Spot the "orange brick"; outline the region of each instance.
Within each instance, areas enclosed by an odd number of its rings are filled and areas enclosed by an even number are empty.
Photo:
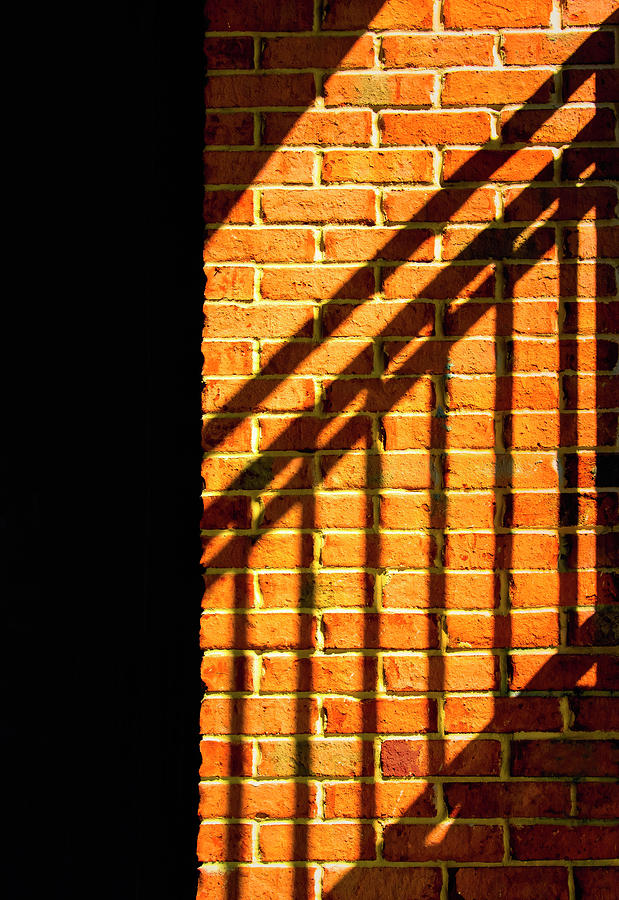
[[[389,692],[438,691],[468,691],[497,690],[500,679],[499,661],[498,656],[462,654],[451,654],[444,656],[407,656],[385,655],[383,663],[384,685]]]
[[[338,73],[327,77],[324,84],[324,97],[326,106],[350,105],[355,106],[430,106],[435,79],[433,75],[424,73],[389,73],[376,72],[367,74],[347,73]]]
[[[386,145],[431,145],[447,143],[472,144],[482,144],[490,139],[490,115],[485,112],[454,112],[444,110],[433,112],[390,112],[382,113],[380,118],[381,142]]]
[[[375,838],[373,826],[367,824],[351,824],[261,825],[259,831],[259,844],[261,856],[264,861],[271,861],[305,859],[313,861],[324,860],[351,860],[375,858]]]
[[[419,613],[401,613],[387,612],[382,614],[346,612],[326,612],[323,618],[325,649],[425,649],[438,647],[438,640],[436,616]]]
[[[496,70],[488,72],[463,70],[450,71],[445,74],[441,98],[444,106],[490,105],[499,106],[504,104],[521,103],[548,103],[553,92],[552,70],[513,70],[505,71]]]
[[[322,172],[325,183],[346,182],[394,183],[423,182],[430,183],[433,179],[433,165],[431,153],[427,150],[357,150],[327,150],[324,155]]]
[[[437,731],[437,720],[436,701],[424,698],[395,698],[371,700],[359,700],[348,698],[325,698],[323,709],[326,719],[325,734],[394,733],[418,733]]]
[[[262,192],[262,215],[266,223],[292,222],[297,223],[343,223],[352,222],[360,224],[374,224],[376,218],[374,190],[365,189],[325,188],[319,189],[284,190],[273,188]]]
[[[493,66],[493,37],[489,34],[463,35],[446,34],[436,35],[413,35],[405,34],[391,35],[387,34],[382,38],[382,57],[385,68],[416,67],[425,68],[463,65],[478,66]]]
[[[518,28],[536,26],[549,26],[552,7],[551,0],[507,0],[499,6],[492,0],[445,0],[443,11],[443,19],[446,27],[450,29],[461,29],[494,26],[503,28],[508,20],[511,27]]]

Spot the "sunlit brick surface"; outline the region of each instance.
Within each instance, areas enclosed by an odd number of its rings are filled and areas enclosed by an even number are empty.
[[[206,38],[204,423],[203,604],[199,870],[199,900],[378,900],[613,899],[619,896],[618,721],[617,445],[619,339],[616,111],[616,0],[297,0],[293,3],[208,1]]]

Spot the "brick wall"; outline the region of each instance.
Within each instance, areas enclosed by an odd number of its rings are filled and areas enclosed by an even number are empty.
[[[617,898],[619,735],[617,633],[617,364],[618,360],[616,78],[617,2],[606,0],[318,0],[208,0],[207,15],[205,251],[203,599],[200,817],[198,897],[216,900],[391,898],[397,900]]]

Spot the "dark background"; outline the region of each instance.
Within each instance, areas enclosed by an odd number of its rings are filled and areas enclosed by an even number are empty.
[[[0,724],[3,746],[5,845],[2,890],[9,898],[190,898],[195,896],[196,866],[199,681],[200,351],[202,280],[202,157],[203,12],[201,3],[152,0],[76,11],[24,8],[6,23],[5,40],[17,51],[5,111],[10,159],[5,168],[5,186],[17,195],[6,216],[3,358],[4,368],[2,462],[3,700]]]

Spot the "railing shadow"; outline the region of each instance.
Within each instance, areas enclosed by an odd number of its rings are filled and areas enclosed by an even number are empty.
[[[324,410],[319,419],[300,415],[263,447],[256,458],[227,482],[226,495],[210,503],[205,513],[204,563],[211,585],[228,570],[242,570],[252,567],[257,545],[295,506],[302,505],[301,527],[316,535],[316,488],[339,461],[340,455],[317,454],[328,429],[328,446],[342,450],[350,445],[351,428],[358,422],[365,461],[365,483],[381,486],[380,459],[365,425],[378,426],[383,416],[423,379],[428,354],[420,344],[398,368],[386,368],[399,379],[392,380],[378,371],[373,389],[368,378],[353,379],[363,365],[364,349],[333,379],[326,391]],[[463,296],[470,329],[494,303],[501,312],[499,331],[508,340],[514,333],[515,286],[554,246],[554,232],[542,226],[523,238],[524,226],[505,222],[530,220],[522,211],[538,189],[530,185],[507,205],[504,220],[479,230],[451,261],[414,290],[389,287],[400,279],[419,274],[407,261],[416,257],[427,235],[417,228],[397,232],[370,264],[356,266],[352,277],[321,305],[322,330],[308,342],[308,353],[299,352],[298,366],[327,338],[333,335],[368,302],[376,309],[374,271],[379,272],[383,297],[414,296],[445,302],[458,295]],[[556,605],[567,639],[560,652],[545,662],[528,682],[509,666],[509,651],[513,645],[507,581],[493,619],[494,630],[487,647],[505,647],[508,665],[495,691],[498,709],[502,698],[510,699],[513,692],[550,692],[553,698],[574,690],[574,698],[593,665],[603,668],[605,674],[595,689],[606,691],[618,687],[606,653],[594,657],[571,650],[588,645],[592,631],[600,645],[608,647],[609,633],[616,629],[615,607],[609,604],[617,600],[607,570],[617,563],[605,536],[611,532],[603,510],[600,528],[593,531],[599,596],[605,606],[579,626],[572,611],[578,557],[577,534],[562,532],[562,545],[557,555],[559,594]],[[453,823],[441,827],[441,819],[465,817],[467,782],[456,781],[447,785],[446,796],[440,810],[436,805],[432,786],[399,815],[399,823],[386,822],[381,844],[384,861],[398,864],[391,870],[360,864],[345,874],[330,866],[323,896],[333,900],[346,897],[402,897],[402,889],[421,892],[420,879],[437,879],[439,871],[414,866],[428,860],[428,841],[437,847],[434,862],[474,862],[462,829],[481,829],[485,826]],[[505,712],[493,715],[480,731],[489,736],[471,741],[460,754],[449,756],[444,737],[388,739],[382,744],[383,766],[396,777],[480,776],[506,789],[521,783],[500,781],[501,776],[520,777],[512,765],[527,766],[515,756],[510,770],[499,736],[507,734]],[[253,415],[290,372],[289,343],[274,352],[260,374],[212,405],[230,417],[217,419],[213,430],[205,429],[205,446],[209,451],[224,445],[246,416]],[[433,542],[429,543],[430,568],[439,576],[430,605],[440,635],[446,602],[444,565],[432,565],[435,559],[444,555],[448,515],[444,465],[448,455],[448,433],[440,416],[433,416],[431,430],[431,453],[435,461],[429,519]],[[432,222],[433,210],[440,206],[440,221],[448,221],[479,188],[479,182],[491,181],[503,165],[519,150],[505,149],[493,142],[454,168],[449,183],[477,181],[475,187],[445,188],[418,212],[410,222]],[[312,567],[306,534],[301,533],[298,559],[307,576],[299,609],[299,645],[310,653],[307,669],[299,664],[296,691],[303,694],[296,703],[294,735],[310,735],[312,716],[311,646],[308,642],[316,603],[316,567]],[[513,434],[505,433],[505,444],[495,451],[495,518],[493,523],[495,567],[508,575],[512,567],[514,508],[499,509],[505,488],[511,488],[513,469]],[[560,416],[559,456],[565,459],[559,528],[580,524],[578,494],[579,444],[576,405],[573,413],[562,412]],[[403,336],[403,343],[435,332],[425,304],[418,300],[413,304],[400,302],[401,309],[369,336],[376,347],[386,336]],[[227,734],[240,735],[246,732],[247,702],[243,694],[251,679],[247,661],[240,654],[233,675],[233,690],[242,693],[231,703]],[[551,219],[560,221],[581,219],[589,214],[587,187],[572,184],[580,180],[572,167],[579,158],[569,152],[587,137],[588,124],[563,154],[563,178],[582,202],[579,214],[566,216],[559,205]],[[375,514],[365,532],[364,564],[379,576],[382,570],[381,525]],[[558,298],[578,296],[576,263],[559,261],[554,284]],[[497,408],[512,409],[514,381],[507,353],[500,374],[497,370]],[[301,481],[298,471],[287,479],[274,469],[290,457],[268,456],[280,448],[302,450],[298,455],[310,477]],[[447,341],[442,359],[434,358],[431,379],[436,396],[447,397],[450,347]],[[614,297],[615,285],[603,263],[595,262],[584,267],[595,272],[592,298]],[[434,667],[434,692],[439,696],[445,689],[445,662],[452,647],[436,643],[437,654],[428,657]],[[536,110],[535,130],[516,114],[511,125],[519,143],[528,140],[556,109]],[[245,827],[241,824],[226,831],[226,859],[244,859]],[[232,644],[241,654],[249,645],[247,614],[235,614]],[[292,858],[301,861],[311,859],[307,826],[296,825]],[[228,793],[226,819],[242,819],[243,788],[241,783]],[[456,899],[467,886],[457,881],[479,876],[477,869],[465,867],[451,872],[450,895]],[[362,735],[379,734],[376,704],[363,703]],[[257,521],[251,517],[248,503],[239,498],[255,497],[276,483]],[[435,774],[423,773],[410,750],[413,743],[426,746]],[[250,604],[245,577],[236,575],[234,609],[247,609]],[[377,626],[374,615],[365,614],[362,647],[372,648]],[[485,835],[496,844],[497,864],[504,859],[501,826],[491,824]],[[491,751],[486,771],[473,772],[476,743]],[[304,897],[309,885],[309,870],[295,869],[295,896]],[[308,796],[306,785],[297,781],[295,817],[302,819]],[[371,823],[377,813],[375,793],[368,782],[368,799],[362,818]],[[598,181],[610,177],[605,151],[590,161],[598,166]],[[571,91],[584,83],[591,74],[568,68]],[[598,461],[597,487],[609,487],[608,467]],[[363,693],[375,692],[377,672],[372,670],[363,685]],[[595,187],[595,204],[608,203],[603,187]],[[297,737],[297,759],[302,759],[306,737]],[[566,366],[562,349],[559,369],[578,370],[578,365]],[[565,681],[562,665],[568,655],[570,677]],[[573,59],[581,61],[586,50],[586,40]],[[614,443],[595,437],[589,447]],[[236,533],[217,534],[223,522]],[[555,773],[580,778],[584,772],[575,771]],[[582,751],[586,742],[579,737],[571,741]],[[590,764],[593,747],[588,747],[584,765]],[[240,896],[231,881],[228,897]],[[425,856],[415,859],[416,848],[425,847]],[[309,336],[305,325],[293,337]],[[248,774],[241,759],[236,774]],[[359,416],[344,415],[357,404]],[[563,749],[571,743],[556,732]],[[550,196],[559,186],[541,188]],[[544,167],[538,175],[544,181],[549,173]],[[207,458],[204,477],[209,481],[209,462]],[[494,259],[494,266],[474,261]],[[341,415],[341,428],[332,427]],[[437,810],[435,816],[427,816],[430,808]],[[425,818],[425,824],[407,822]],[[217,215],[226,219],[220,205]],[[559,343],[563,349],[567,342],[561,337]],[[354,305],[339,300],[357,300]],[[484,817],[478,810],[472,818]],[[560,688],[547,687],[560,682]],[[308,428],[301,437],[300,428]]]

